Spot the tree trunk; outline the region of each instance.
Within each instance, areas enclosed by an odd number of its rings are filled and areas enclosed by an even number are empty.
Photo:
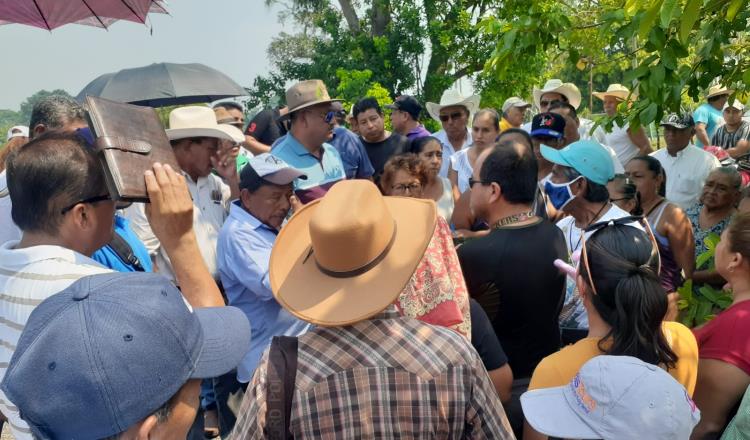
[[[354,33],[359,33],[360,29],[359,19],[358,18],[355,10],[350,0],[339,0],[340,7],[350,29]]]
[[[372,0],[372,36],[383,36],[387,27],[391,20],[390,13],[391,13],[390,2],[389,0]]]

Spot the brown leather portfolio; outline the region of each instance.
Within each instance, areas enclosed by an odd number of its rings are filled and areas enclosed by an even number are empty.
[[[122,103],[87,95],[86,100],[90,128],[96,138],[96,144],[105,173],[108,189],[113,199],[137,202],[148,202],[148,196],[146,191],[144,174],[146,170],[152,169],[152,163],[157,162],[170,165],[175,171],[180,169],[164,129],[156,112],[153,108]]]

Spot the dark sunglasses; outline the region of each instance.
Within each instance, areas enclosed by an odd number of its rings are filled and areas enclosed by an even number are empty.
[[[648,234],[652,245],[652,255],[649,261],[651,261],[655,255],[657,259],[657,270],[656,275],[659,276],[661,269],[661,260],[656,239],[648,222],[643,216],[628,216],[623,218],[595,223],[584,229],[582,237],[582,244],[581,255],[587,274],[588,281],[594,294],[597,295],[596,289],[592,278],[586,250],[586,233],[592,232],[594,233],[609,226],[622,225],[628,225],[632,227],[632,223],[638,223],[642,225]]]
[[[447,122],[450,120],[457,120],[465,116],[465,113],[458,111],[459,112],[455,112],[448,114],[443,114],[439,115],[439,119],[443,122]]]
[[[540,101],[540,107],[545,107],[553,104],[556,103],[563,102],[560,100],[555,100],[549,101],[544,100]]]
[[[112,200],[111,196],[109,194],[105,195],[101,195],[88,198],[80,200],[68,206],[61,210],[61,215],[64,215],[71,210],[78,204],[91,204],[103,201]]]

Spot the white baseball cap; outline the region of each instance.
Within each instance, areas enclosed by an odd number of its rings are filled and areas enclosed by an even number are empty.
[[[735,99],[733,103],[731,104],[728,102],[724,104],[723,110],[725,110],[730,107],[734,108],[742,112],[745,108],[745,106],[739,99]]]
[[[525,418],[536,431],[553,437],[584,439],[631,439],[635,440],[652,439],[687,439],[700,419],[700,412],[682,385],[661,368],[629,356],[612,356],[600,355],[588,361],[570,383],[566,386],[529,391],[520,396]]]
[[[507,98],[502,106],[502,111],[503,113],[512,107],[529,107],[532,105],[519,97],[514,97]]]
[[[11,127],[8,131],[6,140],[8,141],[16,137],[29,137],[29,128],[26,126],[18,125]]]
[[[250,167],[261,178],[271,183],[278,185],[286,185],[292,183],[296,178],[306,180],[307,176],[302,172],[290,166],[285,162],[270,153],[264,153],[248,159],[248,163],[241,174],[241,182],[246,179],[242,178],[246,173],[245,168]],[[244,187],[241,183],[240,187]]]

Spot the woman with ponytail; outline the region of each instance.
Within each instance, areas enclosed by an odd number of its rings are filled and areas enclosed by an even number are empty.
[[[646,230],[641,226],[639,217],[627,217],[622,219],[594,224],[585,230],[593,233],[583,243],[576,283],[589,318],[589,331],[587,337],[543,359],[536,368],[531,379],[529,390],[567,385],[587,361],[598,355],[632,356],[665,369],[692,394],[697,379],[698,350],[695,338],[688,328],[679,323],[663,321],[668,307],[667,295],[659,280],[659,254],[655,241],[646,224]],[[526,424],[523,439],[540,439],[545,437]]]

